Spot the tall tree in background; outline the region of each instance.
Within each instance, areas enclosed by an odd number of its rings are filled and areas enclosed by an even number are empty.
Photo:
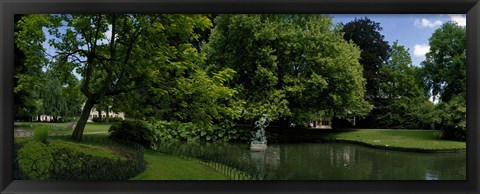
[[[344,32],[343,38],[348,41],[351,41],[357,45],[361,51],[360,64],[363,65],[363,75],[366,80],[366,92],[365,96],[368,101],[371,102],[379,95],[379,87],[381,80],[380,69],[384,63],[388,60],[390,47],[387,41],[384,40],[384,36],[380,33],[382,30],[380,24],[373,21],[368,18],[357,19],[356,19],[344,25],[341,31]]]
[[[361,56],[359,60],[360,63],[363,67],[363,76],[366,80],[366,89],[365,98],[369,103],[373,105],[373,109],[372,113],[375,114],[375,110],[380,106],[379,101],[380,84],[382,81],[382,76],[380,72],[381,67],[384,65],[389,58],[390,47],[387,41],[384,40],[384,36],[380,33],[382,29],[379,23],[373,21],[368,18],[363,18],[359,19],[355,18],[356,19],[343,25],[341,32],[343,32],[343,38],[348,41],[351,41],[359,47],[361,51]],[[361,127],[370,127],[372,120],[372,115],[370,115],[366,118],[359,119],[356,124]]]
[[[106,15],[97,14],[93,15],[32,15],[23,22],[29,26],[32,21],[39,19],[47,21],[45,27],[54,37],[48,41],[57,51],[52,69],[69,74],[75,71],[82,76],[81,91],[87,98],[79,121],[72,135],[72,139],[81,140],[83,133],[91,108],[107,96],[114,96],[144,87],[148,87],[149,80],[168,79],[168,74],[164,72],[162,68],[176,69],[176,73],[181,74],[185,66],[193,66],[201,58],[190,42],[199,37],[193,31],[197,28],[208,28],[211,24],[206,16],[196,15],[145,15],[123,14],[110,14]],[[30,42],[43,43],[43,41],[34,41],[26,32],[33,29],[23,28],[25,36],[19,36],[20,40],[26,43]],[[147,83],[138,86],[136,81],[141,79]],[[43,34],[41,28],[35,32]]]
[[[369,116],[373,118],[372,127],[379,128],[408,128],[412,129],[423,128],[429,128],[433,120],[434,105],[429,101],[421,81],[417,76],[419,68],[413,66],[410,55],[407,49],[396,41],[392,46],[390,58],[385,65],[380,68],[382,79],[379,88],[380,90],[377,102],[378,106]]]
[[[38,98],[38,93],[36,91],[42,82],[42,65],[45,64],[44,55],[44,50],[42,46],[39,42],[45,38],[42,32],[40,34],[42,24],[45,23],[41,20],[37,20],[26,26],[23,25],[22,20],[26,15],[15,14],[14,18],[15,26],[15,38],[22,35],[19,33],[27,34],[34,40],[31,42],[14,41],[14,97],[15,119],[29,120],[34,116],[38,115],[41,106],[41,102]],[[30,31],[23,31],[24,28],[30,28]]]
[[[430,50],[426,55],[426,60],[422,62],[423,69],[422,72],[425,85],[431,96],[440,100],[437,108],[438,114],[438,124],[443,129],[445,139],[465,140],[466,130],[466,31],[465,27],[460,26],[452,22],[447,22],[433,33],[429,40]]]
[[[371,108],[363,98],[365,90],[365,81],[362,75],[362,68],[358,61],[361,52],[353,45],[343,40],[340,34],[333,30],[331,18],[320,15],[221,15],[215,18],[216,25],[212,32],[208,44],[202,49],[207,55],[207,67],[208,71],[226,68],[233,68],[237,73],[230,84],[239,91],[239,98],[246,101],[246,105],[243,111],[243,118],[246,122],[251,123],[264,115],[276,121],[286,121],[285,124],[293,123],[305,126],[315,117],[330,116],[365,115]]]
[[[466,93],[466,28],[451,22],[447,22],[433,33],[429,40],[430,50],[426,55],[426,60],[422,62],[424,79],[425,84],[431,95],[435,97],[439,96],[439,99],[444,102],[448,102],[455,96],[460,94],[465,95]]]

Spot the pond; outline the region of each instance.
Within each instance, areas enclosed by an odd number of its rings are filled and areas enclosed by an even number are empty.
[[[262,174],[266,174],[275,180],[466,180],[466,153],[418,153],[386,150],[370,148],[358,145],[339,143],[309,143],[287,144],[269,144],[266,152],[251,152],[247,144],[235,144],[215,143],[213,144],[187,144],[175,145],[176,149],[180,149],[212,153],[220,157],[225,157],[231,160],[235,160],[252,168],[257,172]]]

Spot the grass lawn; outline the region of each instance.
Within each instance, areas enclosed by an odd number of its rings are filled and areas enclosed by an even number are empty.
[[[66,130],[68,125],[76,122],[57,123],[41,122],[16,122],[15,124],[25,129],[30,130],[34,130],[36,127],[41,126],[46,126],[49,128],[49,132],[55,134],[70,134],[74,131],[71,129]],[[84,130],[84,134],[100,134],[105,133],[103,134],[108,134],[108,129],[110,128],[111,124],[107,123],[87,123]]]
[[[226,176],[219,172],[209,167],[198,162],[164,154],[150,150],[146,150],[144,155],[147,166],[145,171],[131,180],[228,180]],[[88,146],[93,145],[105,147],[112,147],[119,146],[124,149],[128,149],[109,139],[107,133],[103,133],[99,134],[85,134],[81,143],[64,142],[64,144],[76,144],[80,146]]]
[[[145,159],[147,163],[147,166],[145,171],[139,175],[130,180],[228,180],[225,176],[219,172],[211,168],[197,162],[176,157],[164,154],[156,151],[146,150],[145,153]]]
[[[405,130],[383,129],[360,129],[358,130],[346,130],[336,133],[329,133],[324,136],[324,138],[329,139],[352,141],[365,143],[369,145],[396,148],[418,149],[423,150],[453,150],[466,149],[466,142],[444,140],[439,138],[440,131],[426,130]]]

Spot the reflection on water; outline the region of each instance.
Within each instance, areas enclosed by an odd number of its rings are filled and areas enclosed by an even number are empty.
[[[466,153],[416,153],[385,150],[369,148],[361,146],[348,144],[326,143],[278,144],[270,144],[266,152],[250,152],[247,144],[222,144],[217,143],[204,145],[195,144],[196,149],[200,148],[217,153],[223,157],[228,157],[246,163],[260,173],[265,173],[277,180],[465,180],[466,176]]]

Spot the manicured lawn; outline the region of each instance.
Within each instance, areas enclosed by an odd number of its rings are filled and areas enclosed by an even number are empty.
[[[229,180],[223,174],[205,165],[198,162],[164,154],[150,150],[146,150],[144,155],[147,166],[145,171],[131,180]],[[110,150],[105,147],[122,147],[122,149],[129,149],[109,139],[107,133],[102,133],[100,134],[85,134],[81,143],[77,143],[60,141],[55,141],[53,136],[49,138],[54,142],[58,142],[62,146],[67,146],[80,152],[84,151],[91,152],[92,149],[96,150],[94,155],[108,155],[105,151]],[[24,140],[16,137],[16,142]],[[77,149],[81,147],[83,149]]]
[[[34,127],[41,126],[47,126],[49,129],[50,133],[59,134],[70,134],[74,131],[72,129],[66,130],[68,125],[76,122],[57,123],[41,122],[16,122],[15,124],[20,126],[25,129],[32,130],[36,128]],[[87,123],[85,128],[84,130],[84,134],[99,134],[103,133],[107,134],[111,124],[103,123]]]
[[[383,129],[360,129],[358,130],[346,130],[336,133],[329,133],[324,136],[324,138],[329,139],[343,140],[359,142],[377,146],[381,146],[416,149],[429,150],[447,150],[466,149],[466,143],[464,142],[444,140],[439,138],[441,131],[425,130],[405,130]]]
[[[146,171],[135,177],[131,180],[228,180],[224,175],[213,169],[197,162],[176,157],[164,154],[156,151],[146,150],[145,153],[145,159],[147,163]]]

